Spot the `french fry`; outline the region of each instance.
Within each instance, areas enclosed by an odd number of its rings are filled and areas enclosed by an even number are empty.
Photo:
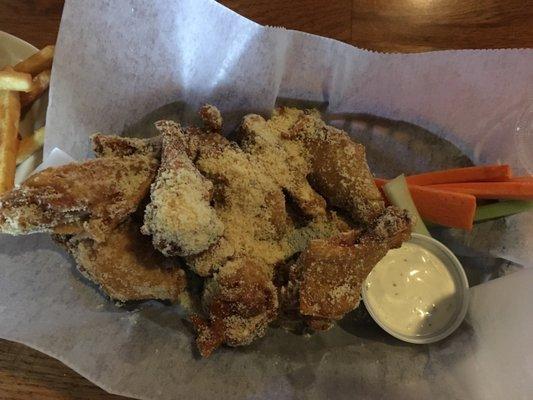
[[[43,146],[44,142],[45,128],[44,126],[35,131],[32,135],[26,137],[21,140],[18,147],[18,151],[16,161],[17,166],[24,161]]]
[[[33,78],[31,90],[26,93],[21,93],[20,97],[21,107],[25,109],[29,108],[33,102],[37,99],[48,89],[50,81],[51,74],[51,70],[48,69],[41,72]]]
[[[30,74],[15,71],[9,66],[0,71],[0,90],[8,90],[28,92],[32,89],[32,79]]]
[[[39,51],[28,58],[18,63],[14,66],[15,71],[28,73],[32,75],[36,75],[45,70],[51,68],[52,64],[55,46],[49,45]]]
[[[14,185],[17,152],[19,139],[18,138],[19,121],[21,108],[20,107],[19,93],[14,91],[0,91],[0,194],[12,189]]]

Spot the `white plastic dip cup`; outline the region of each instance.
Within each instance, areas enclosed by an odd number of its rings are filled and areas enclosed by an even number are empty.
[[[372,303],[369,299],[367,288],[367,282],[363,282],[362,294],[362,298],[369,313],[378,325],[391,335],[406,342],[418,344],[424,344],[436,342],[445,338],[455,331],[460,325],[464,319],[468,308],[469,298],[469,286],[467,278],[463,268],[460,262],[450,250],[440,242],[428,236],[413,233],[408,243],[419,246],[438,258],[447,269],[452,279],[455,286],[454,297],[454,309],[448,316],[449,320],[433,331],[417,334],[408,335],[399,331],[386,321],[377,309],[373,309]],[[391,257],[396,257],[393,252],[389,252],[384,258]],[[391,285],[390,292],[398,290]]]

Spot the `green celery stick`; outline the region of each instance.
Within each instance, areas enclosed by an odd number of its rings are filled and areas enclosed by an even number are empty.
[[[413,201],[408,188],[407,183],[403,174],[391,180],[382,187],[390,203],[400,208],[407,210],[416,221],[416,222],[413,228],[413,232],[429,236],[431,236],[424,223]]]
[[[519,213],[533,209],[533,201],[511,200],[503,201],[486,205],[478,206],[475,214],[474,221],[481,221],[503,217]]]

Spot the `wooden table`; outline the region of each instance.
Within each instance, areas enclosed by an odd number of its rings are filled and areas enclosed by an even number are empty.
[[[286,27],[330,37],[362,47],[383,51],[412,52],[445,49],[478,48],[508,48],[533,47],[533,0],[336,0],[332,1],[312,0],[224,0],[220,2],[236,11],[262,24]],[[109,395],[66,367],[60,362],[19,344],[0,340],[0,399],[47,399],[125,399],[119,396]],[[39,47],[56,41],[63,4],[63,0],[0,0],[0,29],[20,37]]]

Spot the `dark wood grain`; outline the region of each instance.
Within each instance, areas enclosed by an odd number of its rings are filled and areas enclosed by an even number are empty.
[[[450,49],[533,47],[533,0],[358,0],[354,0],[352,12],[352,30],[351,43],[357,46],[383,51],[407,52]]]
[[[223,4],[261,24],[286,27],[338,39],[361,47],[383,51],[400,51],[407,52],[443,49],[533,47],[533,0],[276,0],[219,0]],[[117,396],[108,395],[58,361],[22,345],[0,339],[0,399],[23,400],[124,399]],[[63,4],[63,0],[0,0],[0,29],[20,37],[40,48],[56,41]]]
[[[21,38],[39,48],[41,48],[48,44],[52,44],[56,42],[64,0],[0,0],[0,29]]]
[[[338,39],[361,47],[383,51],[398,51],[409,52],[445,49],[478,48],[500,48],[533,47],[533,0],[338,0],[332,1],[312,0],[219,0],[222,4],[261,24],[286,27]],[[0,0],[0,29],[20,37],[39,47],[55,42],[64,0]]]
[[[123,397],[110,395],[88,381],[62,364],[61,362],[20,344],[0,339],[0,399],[21,400],[69,400],[73,399],[80,400],[111,400],[126,399]]]
[[[351,42],[352,18],[351,20],[352,0],[336,0],[332,1],[310,0],[256,0],[252,1],[246,0],[218,0],[222,4],[263,25],[280,26],[325,36],[346,42]]]

